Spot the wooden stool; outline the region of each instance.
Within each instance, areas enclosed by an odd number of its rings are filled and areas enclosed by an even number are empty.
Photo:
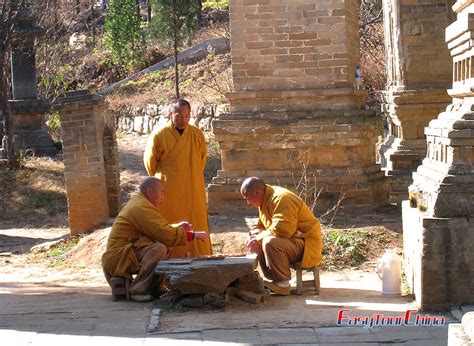
[[[312,268],[304,269],[301,268],[301,262],[297,262],[290,264],[290,267],[296,271],[297,285],[296,290],[296,294],[301,295],[303,292],[303,287],[314,287],[317,296],[318,294],[319,296],[320,286],[319,268],[320,267],[316,266]],[[312,271],[314,276],[313,280],[307,280],[303,281],[303,270]]]
[[[130,300],[130,295],[129,290],[130,280],[126,279],[122,277],[113,277],[110,279],[110,283],[112,290],[113,301],[128,300]]]

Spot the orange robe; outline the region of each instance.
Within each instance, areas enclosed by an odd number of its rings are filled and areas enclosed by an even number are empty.
[[[157,208],[141,193],[136,193],[121,211],[115,220],[108,238],[106,250],[102,257],[102,266],[107,275],[124,277],[130,279],[132,278],[131,274],[139,271],[139,263],[134,250],[148,246],[156,242],[160,242],[169,247],[178,245],[182,245],[186,243],[186,233],[183,227],[168,224],[166,220],[161,216]]]
[[[183,221],[191,223],[195,231],[204,231],[209,234],[208,216],[204,175],[204,170],[206,162],[206,145],[204,136],[200,129],[192,125],[187,125],[181,136],[171,122],[165,126],[154,131],[149,137],[144,154],[144,164],[148,175],[157,177],[163,181],[165,192],[165,198],[160,209],[161,214],[169,223],[177,223]],[[188,252],[193,257],[212,254],[210,239],[205,241],[195,240],[187,243],[186,246],[174,247],[171,254],[171,258],[184,258]]]
[[[303,256],[301,263],[301,268],[310,268],[320,264],[322,261],[322,237],[320,223],[303,200],[292,192],[282,187],[266,185],[265,191],[262,204],[259,210],[259,224],[265,229],[256,236],[256,240],[261,240],[269,235],[286,239],[293,237],[296,231],[300,231],[305,242]]]

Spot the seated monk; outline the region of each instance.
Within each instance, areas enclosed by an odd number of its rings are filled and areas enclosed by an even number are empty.
[[[259,222],[257,228],[250,231],[246,244],[250,251],[256,253],[259,264],[265,277],[272,281],[264,281],[265,286],[273,292],[279,295],[290,295],[291,288],[289,282],[291,278],[290,263],[301,262],[301,268],[311,268],[322,263],[322,239],[320,223],[303,200],[290,191],[284,188],[265,184],[263,180],[257,177],[250,177],[243,182],[240,190],[241,194],[248,204],[259,209]]]
[[[158,210],[164,199],[164,189],[160,179],[153,177],[148,177],[141,183],[138,193],[134,195],[121,211],[114,222],[107,243],[106,250],[102,257],[102,265],[107,282],[111,285],[111,277],[121,277],[132,281],[132,274],[138,273],[131,283],[129,291],[131,300],[144,302],[153,300],[151,293],[153,281],[155,280],[154,270],[158,262],[168,256],[170,251],[169,247],[185,245],[189,241],[196,239],[203,241],[208,239],[206,232],[194,232],[191,225],[187,222],[181,222],[177,224],[169,224],[160,214]]]

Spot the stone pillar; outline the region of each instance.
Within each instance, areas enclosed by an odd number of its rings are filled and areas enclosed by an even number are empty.
[[[78,234],[89,230],[109,217],[116,216],[120,207],[118,153],[114,128],[114,122],[104,105],[103,99],[99,96],[86,91],[67,92],[65,97],[58,99],[54,109],[59,110],[61,121],[61,132],[63,140],[63,156],[65,167],[65,177],[68,205],[68,217],[71,234]]]
[[[414,2],[410,0],[384,0],[384,18],[387,59],[387,88],[382,94],[383,100],[382,108],[388,124],[388,133],[380,150],[381,166],[390,181],[390,202],[399,203],[407,196],[407,189],[412,180],[411,175],[421,162],[426,153],[426,145],[424,129],[447,105],[451,100],[446,91],[451,80],[451,60],[444,39],[444,28],[454,20],[450,7],[455,0],[427,0]]]
[[[453,61],[453,87],[447,92],[452,98],[452,103],[435,119],[431,121],[425,131],[427,138],[427,153],[422,164],[413,175],[413,185],[409,188],[418,190],[418,209],[410,207],[408,201],[403,201],[404,265],[408,280],[416,297],[417,303],[424,309],[435,309],[474,303],[474,100],[474,49],[471,44],[471,38],[474,33],[474,0],[457,1],[453,8],[457,15],[457,20],[446,28],[446,39]]]
[[[15,150],[32,150],[37,155],[43,155],[52,156],[56,154],[57,150],[49,134],[43,127],[43,117],[46,112],[50,111],[50,104],[49,100],[41,100],[37,99],[37,87],[34,44],[36,38],[43,31],[34,24],[36,19],[27,9],[19,14],[17,26],[14,34],[12,38],[11,61],[11,73],[13,100],[10,100],[12,113],[12,123],[14,130],[14,140]]]
[[[301,0],[296,2],[287,0],[230,0],[231,49],[234,92],[229,94],[230,112],[213,121],[213,131],[222,151],[222,168],[208,187],[209,211],[213,213],[228,212],[249,213],[238,191],[243,177],[257,175],[269,183],[277,183],[294,189],[304,170],[309,183],[321,191],[316,204],[322,211],[332,206],[344,195],[343,210],[372,209],[387,202],[388,193],[383,174],[375,162],[375,145],[379,127],[374,113],[365,110],[366,91],[355,89],[355,68],[359,61],[359,47],[357,1],[337,0]]]

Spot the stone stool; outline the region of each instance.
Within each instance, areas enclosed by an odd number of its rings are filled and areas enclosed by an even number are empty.
[[[297,262],[290,264],[290,267],[296,271],[297,285],[296,290],[296,294],[301,295],[303,292],[303,287],[314,287],[317,296],[318,294],[319,296],[320,286],[319,268],[320,267],[316,266],[312,268],[304,269],[301,268],[301,262]],[[303,270],[312,271],[314,276],[313,280],[307,280],[303,281]]]
[[[129,285],[130,287],[130,280],[126,279],[122,277],[113,277],[110,279],[110,283],[112,290],[113,301],[128,300],[130,300]]]

